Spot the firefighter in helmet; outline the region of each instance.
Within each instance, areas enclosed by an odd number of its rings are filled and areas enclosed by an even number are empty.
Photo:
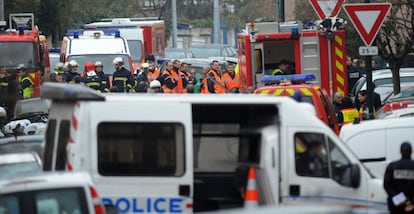
[[[102,92],[102,82],[100,77],[96,74],[95,70],[95,66],[93,62],[88,61],[88,62],[85,63],[84,68],[85,75],[82,77],[80,81],[90,88],[91,88],[97,91]]]
[[[103,65],[101,61],[96,61],[95,64],[95,71],[96,73],[100,78],[102,82],[102,87],[103,91],[101,92],[109,92],[110,90],[110,85],[109,76],[104,73],[103,70]]]
[[[126,93],[129,92],[133,92],[134,90],[133,85],[134,87],[134,80],[130,71],[125,68],[124,62],[122,58],[121,57],[118,57],[114,58],[113,63],[115,67],[115,71],[113,74],[112,86],[114,86],[117,88],[117,92],[122,92]]]
[[[74,77],[77,76],[81,76],[77,71],[78,67],[78,63],[74,60],[71,60],[69,63],[69,71],[66,72],[66,81],[69,83],[74,83],[73,80]]]

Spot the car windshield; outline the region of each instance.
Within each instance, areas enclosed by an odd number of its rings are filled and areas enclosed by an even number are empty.
[[[35,60],[35,48],[33,43],[29,42],[1,42],[0,45],[0,65],[2,65],[6,67],[17,67],[21,64],[22,64],[27,68],[32,68],[36,66],[37,60]]]
[[[165,53],[165,57],[171,59],[180,59],[187,58],[186,56],[186,52],[182,51],[166,51]]]
[[[220,48],[216,48],[200,47],[192,47],[188,49],[193,52],[193,53],[196,58],[202,58],[217,57],[222,56],[222,53]]]
[[[134,62],[138,62],[142,61],[142,41],[138,40],[128,40],[128,45],[131,55],[132,59]]]
[[[15,117],[19,117],[20,116],[28,113],[32,113],[39,112],[48,113],[49,105],[47,101],[42,99],[27,99],[25,100],[20,101],[22,102],[17,102],[15,110]]]
[[[37,162],[20,162],[22,163],[4,164],[0,164],[0,179],[11,177],[18,175],[26,174],[30,173],[41,172],[42,170],[40,166]]]
[[[125,63],[125,68],[130,71],[131,71],[131,69],[129,61],[129,56],[124,54],[104,54],[98,55],[93,54],[89,55],[75,55],[69,56],[68,62],[69,61],[74,60],[78,63],[80,68],[81,68],[79,72],[81,72],[83,69],[84,64],[89,61],[96,62],[96,61],[100,61],[103,63],[103,67],[104,73],[109,75],[112,76],[115,70],[115,68],[113,64],[113,59],[117,57],[121,57]]]

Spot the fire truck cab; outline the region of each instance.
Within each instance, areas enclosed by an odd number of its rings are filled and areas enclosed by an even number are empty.
[[[30,78],[34,85],[32,97],[36,97],[40,95],[40,86],[42,79],[47,78],[50,70],[50,64],[47,44],[46,43],[46,38],[42,35],[40,35],[38,27],[34,25],[34,15],[30,13],[9,14],[9,28],[0,33],[0,59],[0,65],[5,67],[8,73],[14,74],[19,66],[23,65],[28,73]],[[3,26],[7,24],[3,22]]]
[[[331,95],[335,92],[339,92],[345,95],[347,94],[347,89],[345,43],[345,32],[332,27],[320,29],[312,26],[312,29],[306,29],[301,22],[292,22],[279,23],[275,22],[253,23],[246,24],[246,31],[238,34],[238,56],[239,70],[242,81],[242,85],[245,90],[251,88],[255,89],[264,85],[259,82],[262,76],[267,74],[271,74],[274,69],[278,68],[279,63],[283,60],[291,61],[289,74],[313,74],[322,87]]]
[[[326,90],[322,88],[316,84],[309,84],[305,82],[316,80],[312,74],[298,74],[296,75],[278,75],[276,76],[266,75],[263,77],[261,82],[267,85],[259,88],[254,91],[255,94],[267,95],[276,96],[285,96],[294,97],[296,92],[300,93],[300,102],[310,103],[315,109],[316,116],[328,126],[338,135],[340,130],[338,123],[336,114],[331,102],[330,103],[329,95]]]

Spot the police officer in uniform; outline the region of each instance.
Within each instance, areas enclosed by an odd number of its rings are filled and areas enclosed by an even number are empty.
[[[384,177],[384,187],[388,195],[388,207],[391,214],[404,213],[414,213],[414,162],[411,158],[412,150],[412,145],[408,142],[403,142],[400,147],[400,150],[402,157],[400,160],[392,162],[387,166]]]

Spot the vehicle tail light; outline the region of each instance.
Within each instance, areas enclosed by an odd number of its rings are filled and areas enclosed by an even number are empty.
[[[382,111],[387,112],[391,111],[391,104],[390,103],[386,103],[384,106],[384,110]]]
[[[407,108],[408,107],[408,103],[405,101],[403,102],[402,103],[402,108]]]
[[[392,109],[395,110],[400,109],[400,103],[398,102],[394,102],[396,103],[392,103]]]
[[[90,189],[90,191],[92,198],[94,206],[95,214],[105,214],[105,208],[101,201],[97,192],[95,188],[91,186]]]

